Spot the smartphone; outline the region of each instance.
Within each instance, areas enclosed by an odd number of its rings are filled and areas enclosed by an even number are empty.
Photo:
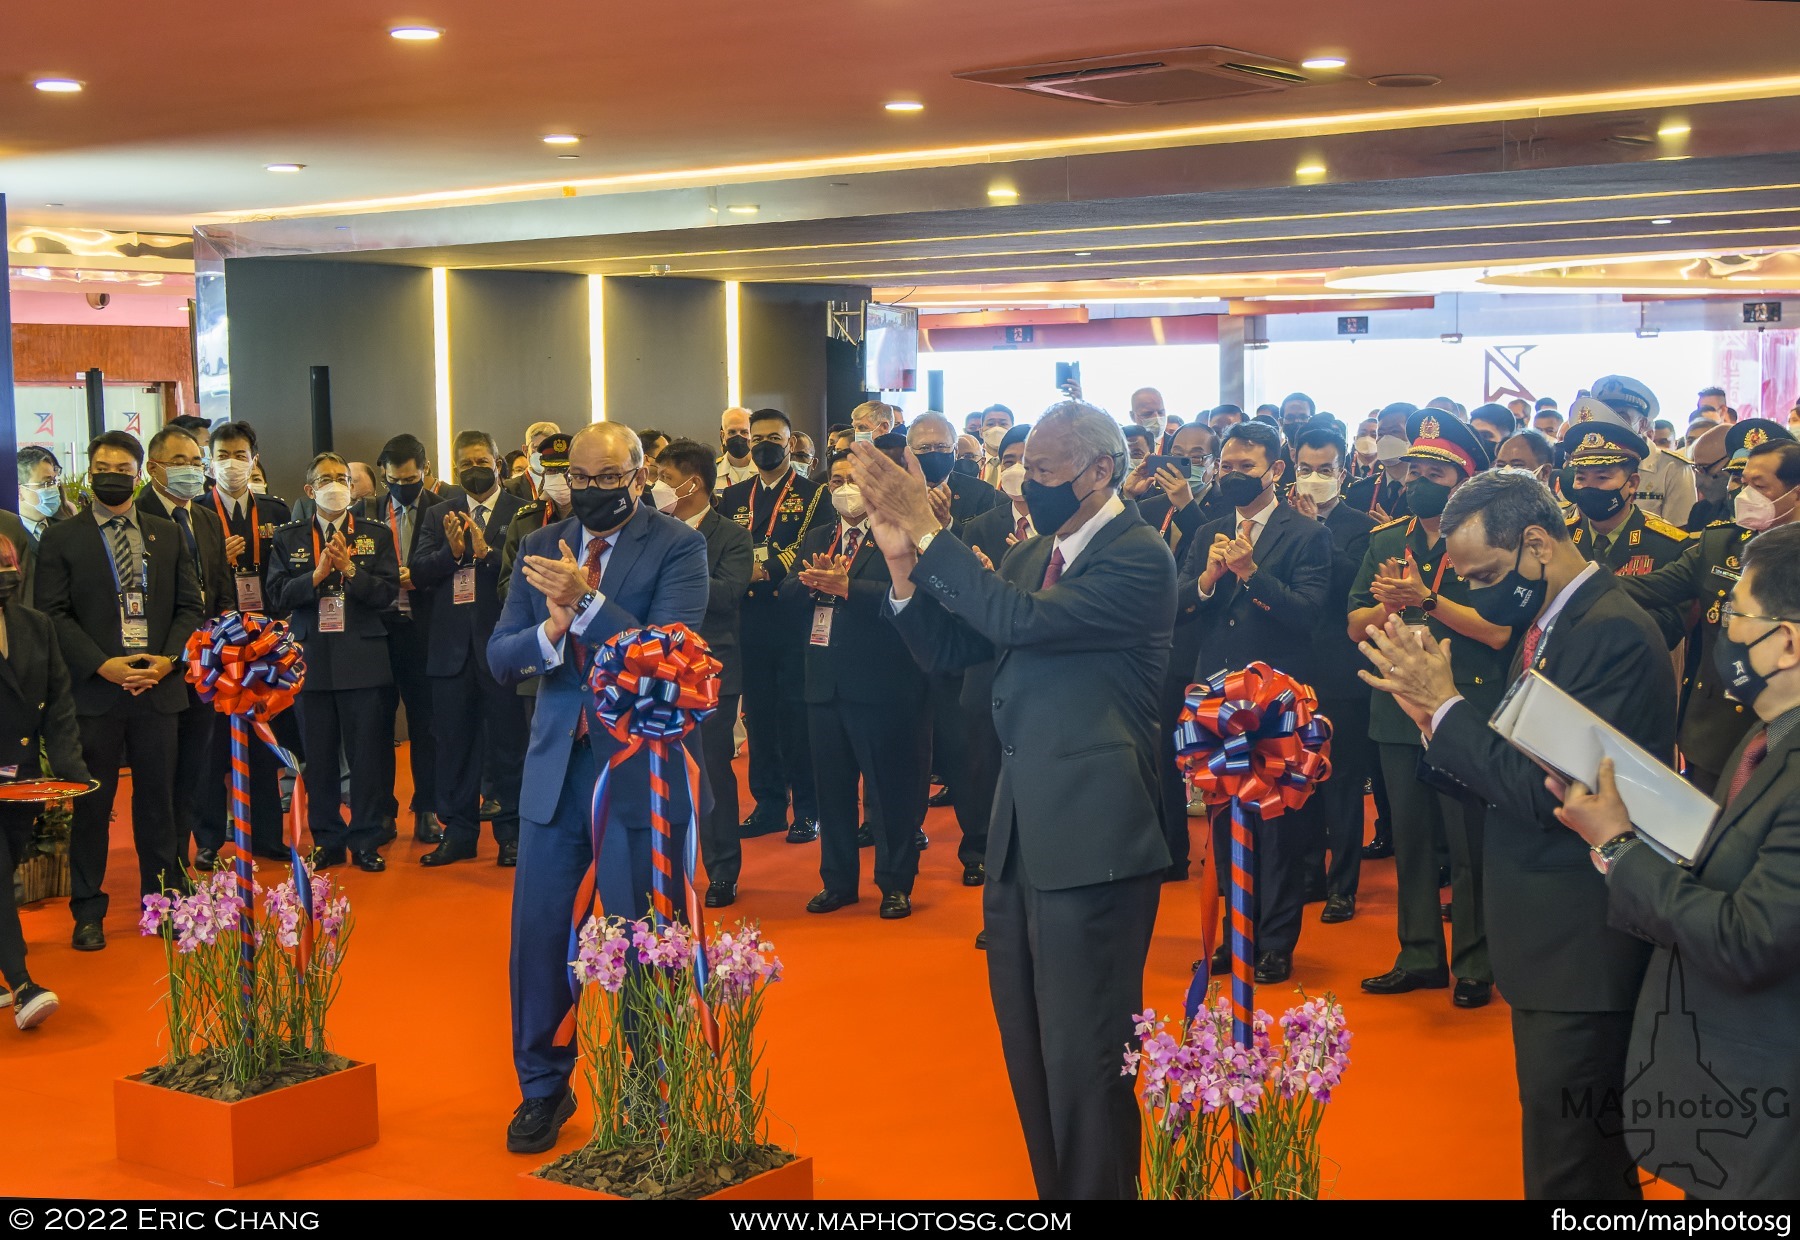
[[[1080,373],[1080,362],[1058,362],[1055,366],[1055,385],[1059,390],[1066,389],[1072,385],[1079,388],[1081,382]]]
[[[1189,470],[1189,459],[1181,456],[1152,454],[1145,457],[1142,464],[1145,472],[1152,478],[1165,467],[1172,467],[1185,478]]]

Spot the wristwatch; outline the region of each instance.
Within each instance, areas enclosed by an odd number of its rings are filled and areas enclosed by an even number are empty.
[[[1634,831],[1627,831],[1590,849],[1590,858],[1596,870],[1603,875],[1608,875],[1619,858],[1632,847],[1639,843],[1640,839]]]
[[[1440,600],[1440,596],[1434,592],[1430,592],[1422,601],[1420,605],[1421,610],[1429,614],[1435,611]]]
[[[599,597],[597,591],[589,590],[576,603],[573,609],[577,615],[585,612]]]
[[[918,539],[915,544],[915,553],[921,557],[942,530],[934,529]]]

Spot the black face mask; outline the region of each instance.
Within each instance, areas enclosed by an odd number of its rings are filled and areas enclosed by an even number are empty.
[[[116,473],[91,474],[88,482],[89,488],[96,500],[110,507],[119,507],[129,501],[137,485],[135,476]]]
[[[1705,471],[1695,470],[1695,477],[1697,490],[1701,499],[1715,505],[1721,505],[1725,502],[1729,478],[1723,471]]]
[[[573,512],[585,529],[597,533],[603,533],[618,527],[633,514],[634,504],[629,484],[615,488],[603,488],[592,486],[572,491],[571,502]]]
[[[1409,511],[1421,519],[1433,519],[1441,516],[1453,488],[1424,478],[1413,478],[1405,484],[1404,491]]]
[[[1589,520],[1597,522],[1605,521],[1619,514],[1628,504],[1622,489],[1610,489],[1577,487],[1572,490],[1572,501]]]
[[[759,470],[771,471],[780,467],[787,458],[787,448],[782,444],[771,441],[764,441],[749,449],[752,461]]]
[[[942,484],[952,471],[956,463],[951,452],[924,452],[915,454],[920,464],[921,470],[928,485],[934,487]]]
[[[417,500],[423,488],[423,480],[413,482],[403,483],[389,483],[389,493],[401,506],[410,508]]]
[[[459,472],[459,481],[464,490],[478,496],[484,495],[495,486],[497,478],[496,470],[486,467],[470,467]]]
[[[1524,545],[1522,540],[1513,570],[1496,585],[1473,591],[1470,604],[1483,620],[1500,627],[1515,628],[1534,620],[1542,609],[1547,588],[1546,575],[1533,580],[1525,577],[1520,570]]]
[[[980,474],[980,469],[977,461],[971,458],[961,458],[954,461],[953,472],[966,476],[978,478]]]
[[[3,607],[15,597],[21,583],[21,572],[16,568],[5,568],[0,570],[0,607]]]
[[[1074,516],[1087,497],[1076,496],[1073,480],[1052,486],[1038,483],[1028,477],[1022,484],[1022,493],[1033,527],[1041,534],[1054,536]]]
[[[1267,468],[1262,474],[1252,475],[1237,473],[1228,473],[1219,477],[1215,485],[1220,496],[1236,508],[1242,508],[1254,503],[1260,498],[1264,490],[1264,480],[1269,472]]]
[[[1749,644],[1731,640],[1722,625],[1714,644],[1713,661],[1726,695],[1744,706],[1753,708],[1755,702],[1768,685],[1768,678],[1752,668],[1749,652],[1757,645],[1781,630],[1778,624]]]
[[[727,455],[733,459],[741,459],[750,454],[751,448],[747,436],[741,435],[731,435],[725,441],[725,448]]]

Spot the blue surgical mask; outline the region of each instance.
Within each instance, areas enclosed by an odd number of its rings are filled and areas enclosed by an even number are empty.
[[[204,470],[198,466],[166,466],[164,470],[165,477],[164,488],[173,497],[183,500],[192,500],[203,493],[206,479]]]

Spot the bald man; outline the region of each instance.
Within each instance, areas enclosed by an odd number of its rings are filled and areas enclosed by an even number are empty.
[[[549,437],[561,433],[559,425],[551,421],[536,421],[527,428],[523,449],[526,454],[527,470],[516,478],[509,479],[503,484],[504,488],[522,500],[529,501],[541,498],[541,493],[544,471],[540,456],[542,442]]]
[[[1166,411],[1164,399],[1157,389],[1150,387],[1143,387],[1134,392],[1131,397],[1131,417],[1133,422],[1150,434],[1151,452],[1165,452],[1160,445],[1164,442]]]
[[[717,461],[718,475],[717,487],[720,493],[727,487],[757,476],[759,471],[751,458],[750,425],[752,411],[741,407],[731,407],[724,410],[721,416],[720,439],[723,451]]]

